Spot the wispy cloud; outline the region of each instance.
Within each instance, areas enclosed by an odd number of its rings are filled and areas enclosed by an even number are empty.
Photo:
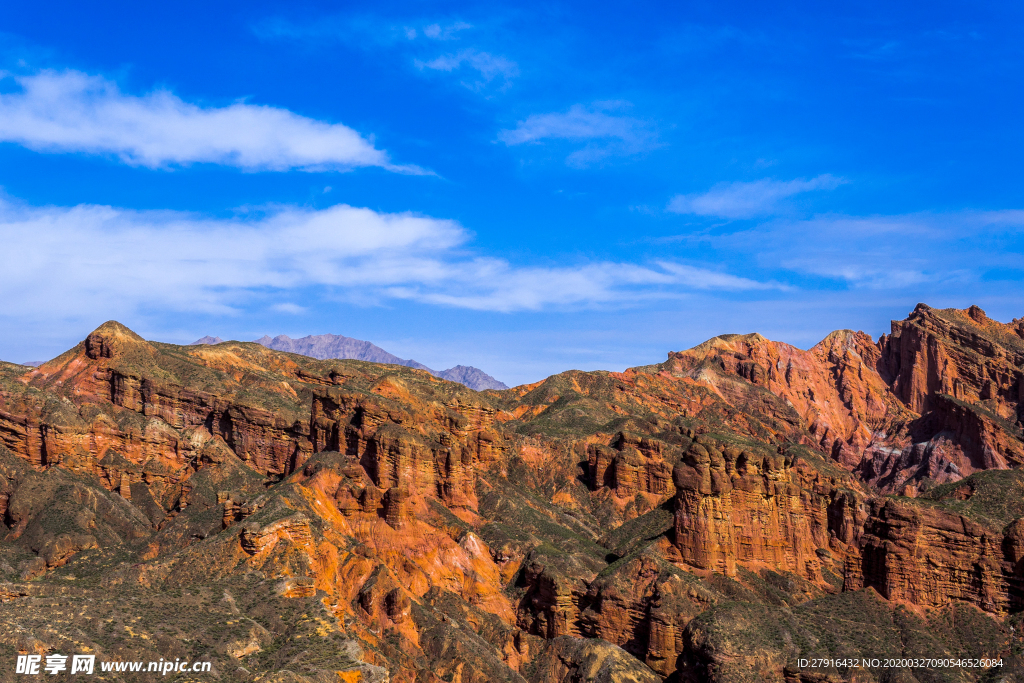
[[[707,192],[698,194],[678,195],[672,198],[667,207],[669,212],[734,219],[743,219],[774,214],[784,207],[784,200],[796,195],[816,190],[832,190],[847,181],[826,173],[814,178],[783,181],[771,179],[764,179],[751,182],[730,182],[718,183]]]
[[[278,312],[296,315],[304,314],[308,312],[308,308],[289,302],[280,302],[282,303],[277,303],[270,306],[270,310]]]
[[[420,32],[429,39],[445,41],[457,39],[462,31],[473,28],[472,24],[462,21],[457,21],[447,24],[434,23],[421,27]],[[416,28],[407,27],[407,37],[410,39],[416,39]]]
[[[512,78],[520,74],[517,64],[503,57],[471,49],[467,49],[454,53],[440,56],[428,61],[415,60],[415,65],[421,70],[426,69],[445,72],[455,72],[469,70],[477,75],[462,79],[461,83],[466,87],[476,90],[480,89],[490,84],[498,78],[506,87]]]
[[[128,164],[153,168],[164,168],[199,163],[211,163],[237,167],[248,171],[337,170],[373,166],[399,172],[423,173],[418,167],[394,165],[385,151],[377,149],[372,141],[346,125],[307,118],[281,108],[241,103],[220,107],[205,107],[184,101],[167,90],[158,90],[142,96],[123,94],[115,83],[104,78],[75,71],[45,71],[29,76],[15,76],[19,91],[0,94],[0,141],[13,142],[40,152],[73,152],[113,156]]]
[[[988,272],[1019,268],[1024,259],[1024,212],[1016,210],[1000,211],[969,211],[872,216],[824,215],[804,220],[775,219],[748,229],[710,238],[710,246],[731,260],[742,260],[770,270],[780,268],[804,279],[804,286],[829,288],[829,281],[851,289],[898,291],[913,291],[952,294],[962,292],[966,283],[980,283]]]
[[[664,261],[659,261],[658,265],[673,275],[676,282],[681,285],[702,290],[741,291],[790,289],[775,282],[760,282],[722,272],[716,272],[681,264]]]
[[[679,296],[690,291],[746,291],[778,287],[710,268],[667,261],[642,264],[602,261],[555,267],[521,266],[469,251],[470,234],[456,222],[407,213],[389,214],[340,204],[320,211],[291,206],[269,208],[232,219],[217,219],[179,212],[136,211],[105,206],[33,207],[0,200],[0,289],[6,298],[2,317],[50,316],[53,320],[125,315],[144,310],[229,313],[257,304],[290,313],[303,312],[293,301],[335,297],[372,302],[399,299],[470,309],[504,312],[612,304],[627,305],[639,300]]]
[[[584,166],[612,155],[632,155],[656,146],[656,136],[651,123],[622,113],[632,107],[627,101],[594,102],[590,105],[576,104],[567,111],[532,115],[517,123],[516,128],[499,131],[498,140],[510,146],[554,140],[560,140],[587,144],[567,156],[567,164],[574,166]]]
[[[477,259],[450,273],[450,287],[444,290],[432,289],[414,285],[401,285],[386,290],[390,296],[470,309],[505,312],[571,307],[575,308],[611,304],[629,303],[675,296],[686,290],[719,291],[745,291],[783,288],[775,283],[765,283],[709,269],[662,261],[646,265],[610,262],[587,263],[577,267],[549,268],[515,267],[502,260],[490,259]],[[495,282],[502,283],[497,287],[487,285]]]
[[[898,55],[901,47],[900,42],[890,40],[883,42],[855,41],[843,41],[845,45],[849,46],[854,50],[848,55],[853,58],[874,61],[890,60]]]
[[[390,21],[374,17],[360,16],[337,16],[309,23],[294,23],[280,18],[262,21],[253,28],[258,37],[267,39],[308,40],[334,40],[365,49],[384,49],[392,51],[408,59],[419,73],[439,72],[457,76],[461,85],[476,92],[481,92],[490,87],[507,88],[520,72],[516,62],[491,50],[481,49],[478,44],[438,55],[439,42],[455,43],[471,37],[475,25],[462,20],[434,21]],[[482,37],[476,34],[477,44]]]
[[[252,30],[257,37],[268,40],[277,39],[310,41],[316,40],[340,41],[364,47],[371,45],[388,46],[415,41],[424,38],[434,41],[448,41],[461,39],[463,32],[475,28],[472,24],[461,20],[439,21],[389,21],[378,17],[362,15],[344,16],[337,15],[323,17],[307,22],[296,22],[278,17],[265,19],[253,25]]]

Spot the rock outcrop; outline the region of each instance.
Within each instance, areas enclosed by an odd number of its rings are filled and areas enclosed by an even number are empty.
[[[676,488],[673,542],[685,564],[735,577],[737,562],[770,567],[775,570],[790,572],[812,581],[822,581],[817,549],[829,547],[827,507],[831,501],[802,482],[791,458],[780,455],[765,455],[730,447],[721,452],[714,445],[695,442],[672,472]]]
[[[703,383],[736,407],[748,411],[753,404],[782,417],[790,408],[799,415],[815,444],[868,482],[896,492],[927,478],[939,483],[958,479],[977,471],[1021,464],[1022,391],[1024,387],[1024,341],[1019,320],[1007,325],[990,320],[976,305],[964,311],[933,309],[922,304],[904,321],[893,321],[891,335],[883,335],[876,343],[863,333],[847,331],[834,332],[808,352],[755,335],[724,335],[688,351],[673,353],[657,370]],[[762,389],[783,400],[783,407],[766,400]]]
[[[849,556],[844,588],[855,591],[869,585],[887,599],[930,607],[944,606],[956,601],[970,602],[989,612],[1005,612],[1013,600],[1020,599],[1010,591],[1011,568],[1004,559],[1004,539],[1001,533],[988,530],[963,516],[891,499],[873,501],[858,551]],[[1005,540],[1009,548],[1016,537]],[[1009,560],[1017,555],[1011,548]]]

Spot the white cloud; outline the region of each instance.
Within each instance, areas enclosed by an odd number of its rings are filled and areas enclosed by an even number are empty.
[[[624,263],[600,262],[574,267],[550,268],[517,268],[503,261],[491,259],[479,259],[464,265],[462,272],[451,272],[452,287],[442,290],[411,286],[398,286],[388,289],[389,296],[477,310],[508,312],[523,310],[538,310],[570,306],[575,307],[648,300],[670,296],[684,290],[712,290],[741,291],[781,288],[774,283],[763,283],[706,269],[666,262],[658,262],[649,266]],[[501,283],[496,288],[485,283]]]
[[[278,312],[296,315],[307,313],[308,309],[293,303],[287,302],[283,302],[272,305],[269,309]]]
[[[448,41],[461,39],[461,32],[474,28],[472,24],[459,20],[448,22],[433,21],[399,22],[367,15],[355,16],[336,16],[319,17],[313,21],[295,22],[279,17],[265,19],[254,24],[252,29],[256,37],[267,40],[281,39],[290,40],[300,40],[308,44],[312,41],[340,41],[363,48],[376,47],[389,47],[423,38],[436,41]]]
[[[476,72],[479,76],[469,80],[463,80],[462,84],[471,89],[477,90],[489,84],[496,79],[500,79],[507,85],[510,79],[520,74],[516,63],[504,57],[494,55],[472,49],[466,49],[459,52],[440,56],[428,61],[414,60],[415,65],[421,70],[427,69],[445,72],[461,71],[464,67]]]
[[[135,211],[104,206],[28,207],[0,199],[0,289],[4,294],[4,318],[21,320],[32,316],[60,320],[124,316],[146,310],[227,313],[261,302],[285,313],[303,312],[294,302],[298,296],[344,297],[366,301],[403,299],[477,310],[512,311],[591,306],[677,296],[692,290],[755,290],[777,287],[713,270],[669,262],[645,265],[595,261],[578,266],[518,267],[503,260],[478,256],[466,250],[470,235],[456,222],[407,213],[387,214],[341,204],[319,211],[288,206],[231,219],[216,219],[180,212]]]
[[[295,23],[279,18],[259,22],[253,29],[257,36],[266,39],[298,40],[307,45],[317,41],[341,41],[347,45],[369,50],[392,50],[406,59],[422,74],[440,72],[457,76],[461,85],[475,92],[481,92],[490,87],[507,88],[520,72],[516,62],[506,57],[480,48],[480,43],[487,38],[477,34],[477,45],[438,55],[439,43],[454,43],[465,40],[466,33],[477,27],[463,20],[399,22],[372,16],[348,17],[336,16],[320,18],[312,22]]]
[[[784,200],[795,195],[816,190],[832,190],[847,181],[828,174],[824,174],[814,178],[783,181],[769,179],[747,182],[718,183],[707,192],[700,194],[678,195],[670,200],[667,210],[674,213],[710,216],[733,219],[749,218],[773,214],[779,210]]]
[[[458,38],[458,32],[473,28],[471,24],[461,21],[457,21],[450,24],[444,25],[438,23],[434,23],[423,27],[422,32],[425,36],[431,39],[444,41]],[[415,29],[412,29],[413,32],[409,39],[415,38]]]
[[[75,152],[115,156],[129,165],[160,168],[199,163],[217,163],[251,171],[299,169],[316,170],[374,166],[400,172],[423,173],[417,167],[392,165],[387,154],[350,127],[303,117],[283,108],[239,103],[223,107],[203,107],[184,101],[167,90],[158,90],[143,96],[124,95],[113,81],[75,71],[44,71],[31,76],[13,77],[22,90],[0,94],[0,141],[14,142],[40,152]]]
[[[978,286],[994,273],[1010,270],[1019,272],[1023,261],[1024,212],[1015,210],[861,216],[827,214],[804,220],[775,219],[737,232],[704,238],[717,253],[730,254],[730,260],[752,262],[767,270],[781,269],[800,276],[805,287],[822,287],[822,280],[840,283],[850,289],[888,291],[919,291],[921,301],[930,296],[962,294],[967,283]]]
[[[658,264],[674,276],[677,283],[681,285],[703,290],[745,291],[754,290],[781,289],[787,288],[773,283],[764,283],[719,272],[714,272],[681,264],[662,261]]]
[[[612,155],[631,155],[651,148],[656,145],[654,133],[650,124],[640,119],[618,113],[630,107],[630,103],[615,101],[596,102],[586,106],[579,104],[574,105],[566,112],[534,114],[519,122],[515,128],[500,131],[497,138],[509,146],[553,140],[588,143],[583,147],[570,154],[566,162],[573,166],[583,166]]]

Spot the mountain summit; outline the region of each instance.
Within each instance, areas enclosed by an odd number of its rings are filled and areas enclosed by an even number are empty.
[[[223,343],[224,340],[219,337],[206,336],[192,343],[191,345],[214,345],[218,344]]]
[[[403,359],[369,342],[340,335],[322,334],[293,339],[286,335],[279,335],[272,338],[268,335],[254,341],[270,349],[299,354],[322,360],[333,359],[348,359],[404,366],[427,371],[440,378],[457,382],[477,391],[492,389],[498,390],[509,389],[506,385],[476,367],[459,365],[444,371],[436,371],[412,359]],[[206,336],[192,344],[222,344],[222,338]]]
[[[340,335],[322,334],[293,339],[286,335],[279,335],[272,338],[267,335],[254,341],[273,350],[297,353],[319,359],[350,359],[405,366],[432,372],[428,367],[414,360],[401,358],[392,354],[370,342]]]

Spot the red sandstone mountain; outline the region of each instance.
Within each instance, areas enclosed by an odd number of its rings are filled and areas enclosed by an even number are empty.
[[[762,387],[788,402],[799,414],[816,445],[869,482],[891,490],[928,478],[936,483],[957,480],[975,471],[1006,468],[1024,463],[1024,451],[1018,438],[1024,400],[1024,319],[1005,325],[989,320],[979,308],[940,311],[920,304],[906,321],[893,322],[892,333],[875,343],[863,333],[836,331],[808,352],[755,335],[719,337],[688,351],[672,354],[663,368],[676,376],[686,376],[714,388],[723,399],[734,403],[748,399],[750,385]]]
[[[108,659],[208,658],[216,680],[305,681],[673,681],[974,680],[1020,675],[1019,613],[1024,605],[1024,435],[1024,319],[1001,325],[979,309],[939,310],[921,305],[877,343],[862,333],[836,331],[808,352],[755,335],[718,337],[658,364],[615,373],[564,372],[536,384],[482,394],[415,369],[346,360],[321,361],[245,343],[184,347],[148,342],[115,322],[102,325],[79,346],[35,369],[0,363],[0,631],[9,652],[93,651]],[[1001,669],[916,668],[895,670],[802,667],[801,658],[1002,657]]]

